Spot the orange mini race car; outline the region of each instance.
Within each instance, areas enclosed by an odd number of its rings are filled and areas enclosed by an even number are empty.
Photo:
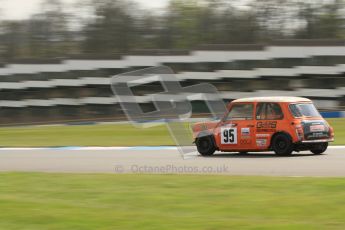
[[[195,123],[192,128],[196,146],[200,154],[205,156],[211,155],[217,150],[225,152],[236,152],[245,153],[251,151],[255,152],[272,150],[278,155],[284,156],[289,155],[294,151],[310,150],[313,154],[320,154],[327,150],[328,142],[334,141],[334,132],[332,127],[323,118],[310,100],[306,98],[296,97],[256,97],[235,100],[228,104],[227,111],[224,116],[220,121],[206,122]]]

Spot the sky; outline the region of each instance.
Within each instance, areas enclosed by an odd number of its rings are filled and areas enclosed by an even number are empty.
[[[30,17],[31,14],[39,11],[42,0],[0,0],[0,12],[1,18],[18,20],[22,19],[26,19]],[[160,8],[165,7],[169,0],[133,0],[131,1],[137,2],[142,6],[146,8]],[[68,4],[72,4],[77,2],[79,0],[60,0]]]

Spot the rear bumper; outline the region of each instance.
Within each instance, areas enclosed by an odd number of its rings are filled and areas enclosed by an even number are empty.
[[[312,140],[304,140],[299,143],[301,143],[305,144],[310,143],[320,143],[329,142],[333,142],[334,140],[334,138],[329,138],[331,139],[326,139]]]

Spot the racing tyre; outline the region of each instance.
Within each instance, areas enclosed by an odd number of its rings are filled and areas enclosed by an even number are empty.
[[[328,142],[324,142],[326,143],[321,143],[313,145],[313,146],[310,151],[314,154],[317,155],[321,154],[326,151],[328,146]]]
[[[211,136],[207,136],[199,138],[198,138],[196,142],[197,149],[199,153],[203,156],[209,156],[213,155],[216,149],[213,139],[212,140]]]
[[[276,155],[281,156],[288,156],[292,154],[293,148],[293,144],[291,139],[290,136],[286,135],[287,134],[280,133],[275,136],[272,141],[272,148]]]

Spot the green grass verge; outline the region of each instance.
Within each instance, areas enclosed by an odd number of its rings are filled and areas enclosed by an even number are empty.
[[[0,173],[0,203],[1,207],[0,222],[0,229],[30,229],[34,230],[45,229],[71,229],[76,230],[101,229],[198,229],[336,229],[343,230],[345,226],[345,180],[341,178],[299,178],[210,176],[198,175],[132,175],[50,174],[28,173]]]
[[[171,138],[165,125],[157,127],[142,129],[136,128],[128,124],[108,124],[106,125],[65,126],[45,126],[23,127],[0,128],[0,146],[16,147],[53,146],[138,146],[173,145],[175,144]],[[329,121],[334,128],[335,128],[336,140],[333,144],[340,145],[345,145],[345,119],[330,119]]]
[[[22,127],[0,128],[0,146],[10,146],[8,147],[21,146],[33,147],[36,146],[67,146],[134,146],[143,145],[147,146],[162,145],[174,145],[166,127],[162,125],[163,126],[145,129],[136,128],[129,124],[102,124],[100,125],[65,126],[46,126]]]

